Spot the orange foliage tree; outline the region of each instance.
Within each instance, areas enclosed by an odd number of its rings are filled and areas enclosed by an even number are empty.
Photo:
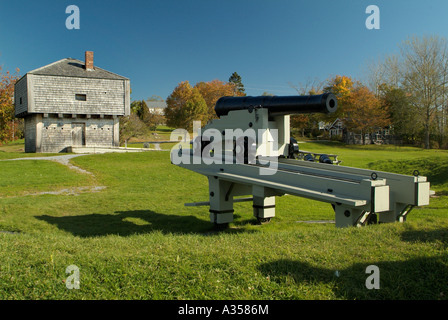
[[[19,76],[18,75],[19,69],[16,70],[16,74],[14,76],[8,71],[4,74],[0,65],[0,143],[9,141],[14,139],[15,135],[15,129],[17,126],[17,122],[14,115],[14,105],[13,101],[14,93],[14,83],[18,80]]]
[[[364,86],[358,86],[353,89],[348,99],[345,111],[346,116],[344,122],[347,130],[358,133],[373,133],[379,128],[384,128],[390,125],[389,115],[386,109],[381,106],[381,101],[376,97],[374,93]],[[363,135],[363,144],[365,141],[365,135]]]
[[[291,115],[290,120],[290,126],[296,129],[301,132],[301,136],[304,137],[305,135],[305,130],[310,129],[310,128],[315,121],[312,121],[312,117],[310,115],[304,114],[299,114],[297,115]]]
[[[193,88],[188,81],[181,82],[177,86],[166,100],[167,106],[165,114],[167,125],[173,127],[191,130],[193,121],[201,121],[206,123],[211,120],[217,118],[214,109],[216,103],[218,99],[224,96],[243,96],[246,94],[235,89],[235,84],[230,82],[225,82],[217,80],[206,82],[198,82]]]
[[[207,118],[207,106],[205,101],[200,92],[197,88],[192,87],[188,81],[185,81],[178,84],[178,85],[166,100],[167,106],[165,110],[165,116],[168,126],[186,129],[191,131],[193,125],[193,121],[205,121]]]
[[[347,106],[349,102],[352,91],[357,84],[351,77],[345,76],[340,76],[338,75],[333,78],[329,79],[326,86],[324,88],[324,92],[331,92],[337,96],[338,102],[338,108],[336,112],[330,116],[331,120],[335,120],[338,118],[342,119],[346,117],[345,111]]]
[[[198,89],[205,101],[207,106],[207,121],[217,118],[214,109],[216,103],[218,99],[224,96],[245,96],[245,93],[239,91],[235,89],[235,84],[230,82],[225,82],[218,80],[214,80],[207,82],[199,82],[194,86]]]
[[[338,100],[338,109],[332,117],[334,119],[339,118],[344,121],[344,124],[347,130],[356,133],[373,133],[379,128],[383,128],[390,125],[390,121],[388,113],[375,94],[360,82],[346,76],[340,76],[338,75],[328,81],[327,85],[323,91],[329,91],[335,94]],[[363,134],[363,139],[366,137]]]
[[[296,115],[290,115],[290,124],[291,128],[295,128],[299,132],[300,132],[302,137],[306,136],[305,135],[305,130],[312,134],[316,131],[319,121],[325,120],[323,116],[319,114],[300,114]],[[322,89],[321,84],[313,82],[315,83],[309,83],[304,86],[300,88],[293,86],[299,95],[313,95],[322,94]]]

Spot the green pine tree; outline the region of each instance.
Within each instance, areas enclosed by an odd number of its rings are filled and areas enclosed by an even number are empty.
[[[229,83],[233,83],[235,86],[236,90],[240,93],[244,94],[245,92],[244,86],[242,82],[241,76],[236,72],[235,72],[230,76],[229,81]]]

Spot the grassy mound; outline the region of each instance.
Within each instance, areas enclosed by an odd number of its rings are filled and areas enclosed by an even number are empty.
[[[431,183],[432,188],[441,191],[448,190],[448,157],[433,156],[435,157],[429,157],[417,159],[399,160],[385,160],[369,163],[368,166],[371,169],[402,174],[412,175],[416,169],[421,176],[426,176]]]

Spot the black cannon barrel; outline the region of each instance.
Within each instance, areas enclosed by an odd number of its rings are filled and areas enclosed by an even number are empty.
[[[337,99],[333,93],[325,93],[318,95],[290,96],[260,96],[254,97],[250,96],[240,97],[221,97],[217,102],[215,106],[215,111],[218,117],[225,115],[227,115],[229,111],[259,108],[268,108],[270,116],[276,116],[292,114],[321,113],[331,113],[337,110]]]

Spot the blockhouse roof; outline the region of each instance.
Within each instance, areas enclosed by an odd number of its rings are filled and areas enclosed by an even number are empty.
[[[86,78],[109,79],[114,80],[128,80],[128,78],[119,75],[95,66],[93,70],[86,70],[84,62],[76,59],[70,58],[66,58],[28,72],[30,74],[40,75],[59,76],[75,77]]]

